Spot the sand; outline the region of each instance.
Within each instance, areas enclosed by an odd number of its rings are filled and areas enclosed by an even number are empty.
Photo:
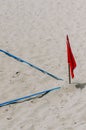
[[[0,0],[0,48],[9,52],[51,73],[65,80],[61,81],[57,80],[49,76],[40,72],[29,66],[19,62],[9,57],[2,53],[0,53],[0,103],[6,101],[38,92],[60,86],[62,88],[59,90],[53,91],[40,98],[37,98],[20,103],[8,105],[9,106],[0,107],[0,130],[86,130],[86,78],[86,72],[85,74],[86,66],[86,13],[86,0],[79,1],[81,0],[37,0]],[[68,34],[70,39],[71,46],[77,63],[77,67],[74,72],[75,76],[73,80],[71,85],[68,84],[68,70],[67,65],[66,42],[66,34]]]

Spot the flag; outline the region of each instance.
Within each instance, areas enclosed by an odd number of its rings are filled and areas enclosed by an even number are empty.
[[[73,72],[76,67],[76,62],[74,57],[72,51],[69,40],[68,35],[67,35],[66,39],[67,49],[67,53],[68,63],[70,66],[70,73],[72,78],[74,78],[74,72]]]

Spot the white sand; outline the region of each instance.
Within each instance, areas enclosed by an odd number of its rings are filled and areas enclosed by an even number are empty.
[[[37,98],[32,100],[17,104],[6,106],[0,108],[0,130],[86,130],[86,72],[85,74],[86,68],[86,1],[84,0],[38,0],[0,0],[0,49],[3,49],[32,63],[64,79],[64,81],[59,81],[52,78],[32,68],[13,59],[9,57],[4,54],[0,53],[0,103],[8,100],[20,97],[51,88],[58,86],[62,86],[62,89],[49,93],[41,98]],[[75,71],[75,77],[72,81],[72,85],[68,85],[67,61],[66,52],[66,34],[69,34],[69,36],[74,55],[76,59],[77,63],[77,67]],[[17,75],[16,72],[20,72]]]

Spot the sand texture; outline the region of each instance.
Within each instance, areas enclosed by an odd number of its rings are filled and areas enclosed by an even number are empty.
[[[4,54],[0,52],[0,103],[6,101],[38,92],[60,86],[62,88],[59,90],[53,91],[41,97],[39,97],[23,102],[2,107],[0,107],[0,130],[86,130],[86,68],[86,0],[0,0],[0,48],[21,58],[59,77],[65,79],[62,81],[54,79],[43,73]],[[71,46],[77,63],[77,67],[74,72],[75,72],[75,77],[72,81],[71,85],[68,84],[68,73],[66,47],[66,37],[67,33],[69,35]]]

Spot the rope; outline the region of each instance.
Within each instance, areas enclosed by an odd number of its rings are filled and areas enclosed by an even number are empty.
[[[51,76],[51,77],[56,79],[57,80],[64,80],[60,78],[59,78],[56,76],[38,67],[20,58],[12,54],[0,49],[0,52],[4,53],[10,57],[11,57],[17,60],[17,61],[22,62],[29,65],[29,66],[34,68],[42,72],[43,73],[49,75],[47,76]]]
[[[45,94],[52,91],[60,89],[62,87],[56,87],[48,90],[46,90],[39,92],[38,92],[34,94],[32,94],[28,96],[26,96],[12,100],[1,103],[0,106],[1,107],[12,104],[17,103],[20,101],[25,101],[26,99],[30,99],[29,100],[33,98],[35,98],[40,95]]]

